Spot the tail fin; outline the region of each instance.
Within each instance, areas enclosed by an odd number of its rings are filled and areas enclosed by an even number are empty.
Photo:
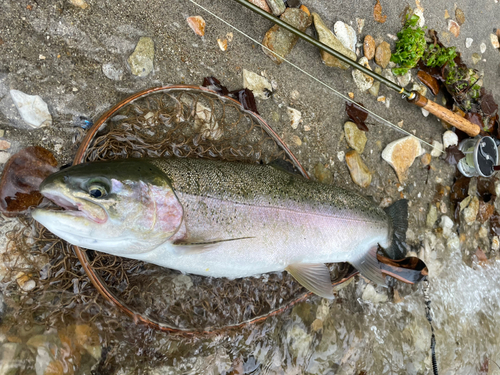
[[[384,249],[389,258],[394,259],[400,259],[405,258],[407,251],[405,244],[406,238],[406,233],[408,226],[408,200],[403,199],[398,201],[397,201],[387,208],[385,210],[392,223],[393,237],[391,244],[387,249]]]

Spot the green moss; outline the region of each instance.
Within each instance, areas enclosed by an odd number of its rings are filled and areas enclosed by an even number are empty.
[[[396,43],[396,50],[391,57],[391,61],[399,65],[399,67],[392,70],[395,75],[403,75],[410,69],[416,66],[416,65],[424,53],[427,45],[425,39],[425,32],[419,27],[417,25],[419,17],[413,14],[410,19],[408,14],[406,17],[407,21],[402,31],[397,34],[399,39]]]
[[[436,44],[430,44],[424,54],[423,60],[426,65],[430,67],[442,67],[447,64],[451,67],[455,66],[454,58],[455,59],[457,55],[456,51],[456,47],[451,47],[447,48],[445,47],[441,47]]]

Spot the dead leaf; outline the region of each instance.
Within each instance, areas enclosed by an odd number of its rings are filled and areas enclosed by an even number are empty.
[[[387,18],[387,15],[382,15],[382,7],[380,3],[380,0],[377,0],[377,2],[375,6],[374,5],[373,13],[375,21],[381,23],[385,23]]]

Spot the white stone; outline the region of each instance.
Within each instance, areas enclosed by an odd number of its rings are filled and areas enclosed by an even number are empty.
[[[448,216],[444,215],[441,218],[440,226],[443,230],[443,235],[445,238],[449,238],[451,236],[453,227],[454,225],[453,221]]]
[[[388,296],[386,294],[382,294],[378,293],[377,292],[372,284],[368,284],[363,292],[362,297],[363,300],[374,303],[376,304],[381,302],[385,302],[388,300]]]
[[[302,121],[302,116],[301,112],[293,108],[289,107],[288,106],[287,111],[290,121],[291,126],[293,129],[297,129],[299,125]]]
[[[337,157],[340,162],[344,162],[345,158],[345,153],[344,151],[341,151],[337,152]]]
[[[368,90],[373,86],[374,80],[373,78],[363,73],[359,70],[357,69],[353,69],[352,74],[354,80],[357,86],[360,91],[364,92]],[[358,63],[362,65],[371,70],[372,70],[366,57],[363,57],[359,59]]]
[[[423,108],[421,108],[422,113],[424,117],[428,117],[429,113],[429,111],[428,111]]]
[[[32,127],[37,128],[41,126],[52,125],[52,118],[47,105],[39,95],[29,95],[17,90],[10,90],[10,94],[21,116],[26,123]]]
[[[365,24],[365,19],[362,19],[356,18],[356,20],[358,27],[358,33],[361,34]]]
[[[458,137],[453,131],[447,130],[443,135],[443,148],[446,150],[448,147],[458,145]]]
[[[465,42],[466,48],[470,48],[471,44],[472,46],[473,40],[472,38],[466,38],[466,44]]]
[[[248,89],[252,91],[255,97],[261,99],[267,99],[271,96],[269,95],[273,90],[272,84],[264,77],[260,75],[245,69],[243,71],[243,87]]]
[[[397,77],[398,82],[401,87],[406,87],[410,82],[412,77],[411,76],[411,70],[408,70],[408,71],[406,74],[398,76]]]
[[[419,17],[419,20],[417,24],[418,27],[423,28],[425,24],[425,19],[423,15],[423,10],[419,8],[418,8],[414,10],[413,14]]]
[[[443,152],[443,145],[441,142],[437,141],[434,140],[432,143],[433,149],[432,147],[431,156],[434,157],[440,157]]]
[[[105,63],[107,64],[103,64],[102,69],[104,75],[109,79],[113,80],[118,81],[122,80],[124,72],[122,68],[118,67],[117,67],[111,63]]]
[[[500,248],[500,241],[498,236],[494,236],[492,239],[491,245],[491,249],[495,251],[498,251]]]
[[[401,183],[406,179],[408,170],[413,163],[416,157],[420,156],[423,150],[419,140],[412,136],[408,136],[392,142],[386,146],[382,153],[382,158],[390,164],[395,170]]]
[[[3,164],[7,162],[11,155],[10,153],[6,152],[0,151],[0,164]]]
[[[483,41],[483,43],[481,43],[480,48],[480,50],[482,54],[485,53],[486,49],[486,45]]]
[[[355,30],[350,26],[341,21],[337,21],[334,25],[334,31],[335,35],[341,42],[344,46],[354,52],[355,52],[357,39]]]
[[[498,49],[500,49],[500,42],[498,36],[494,34],[490,34],[490,40],[493,47],[493,48]]]

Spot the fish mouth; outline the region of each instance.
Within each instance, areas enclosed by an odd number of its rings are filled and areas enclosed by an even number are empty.
[[[47,209],[45,210],[50,211],[55,214],[63,214],[75,217],[82,217],[90,220],[98,224],[104,224],[108,220],[108,216],[106,210],[94,202],[89,200],[79,198],[78,200],[72,198],[58,191],[51,190],[47,191],[41,190],[42,195],[65,210],[55,210]]]

